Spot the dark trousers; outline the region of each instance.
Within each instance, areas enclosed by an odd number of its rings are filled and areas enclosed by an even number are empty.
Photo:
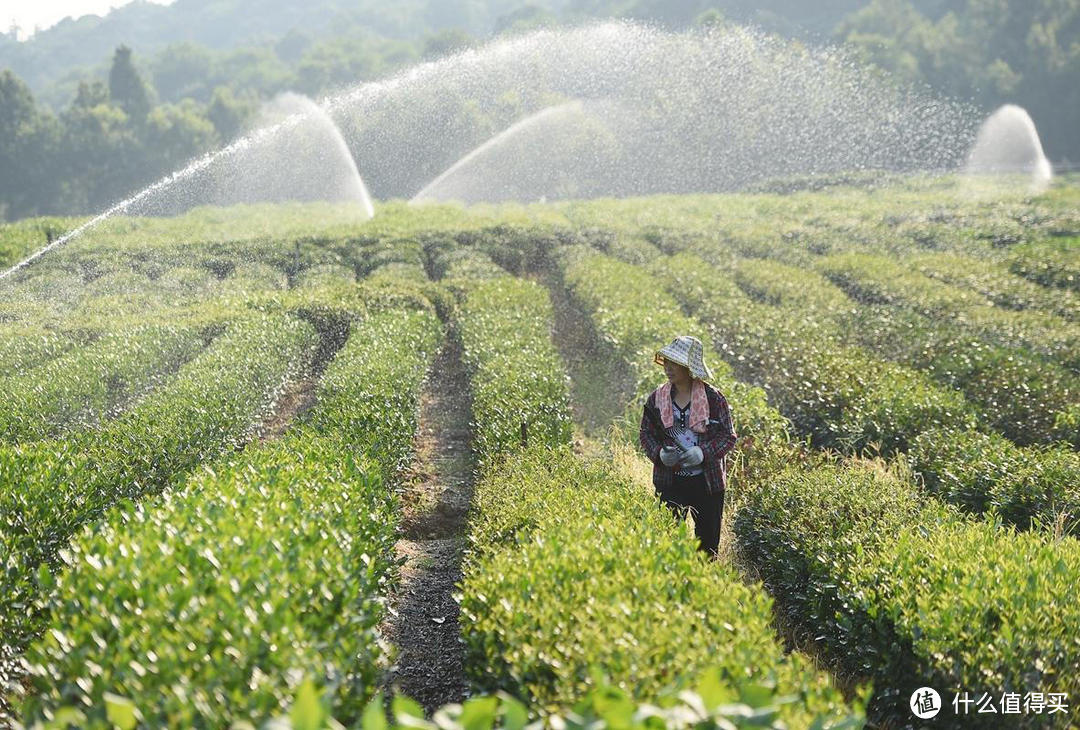
[[[681,477],[676,475],[670,488],[662,491],[658,491],[658,495],[671,511],[677,520],[684,520],[688,512],[693,516],[696,534],[699,541],[699,548],[713,556],[717,556],[723,507],[724,493],[708,494],[704,475]]]

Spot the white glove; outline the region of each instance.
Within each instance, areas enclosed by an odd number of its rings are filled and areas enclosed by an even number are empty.
[[[679,466],[683,468],[690,468],[698,466],[702,463],[704,458],[702,450],[699,446],[695,446],[686,450],[679,462]]]
[[[677,448],[673,446],[665,446],[661,448],[659,455],[661,461],[665,466],[672,467],[676,465],[679,462],[681,454]]]

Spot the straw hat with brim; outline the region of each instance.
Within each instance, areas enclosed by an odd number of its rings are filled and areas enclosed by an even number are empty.
[[[654,360],[658,364],[663,365],[665,361],[669,361],[686,366],[693,377],[706,381],[712,379],[712,373],[704,363],[703,354],[703,343],[693,336],[677,336],[673,342],[656,352]]]

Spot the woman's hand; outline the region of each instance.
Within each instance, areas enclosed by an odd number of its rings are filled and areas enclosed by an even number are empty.
[[[690,468],[698,466],[703,462],[704,458],[702,450],[699,446],[695,446],[686,450],[679,462],[679,466],[683,468]]]
[[[672,467],[679,463],[681,454],[677,448],[673,446],[665,446],[660,449],[659,456],[661,461],[665,466]]]

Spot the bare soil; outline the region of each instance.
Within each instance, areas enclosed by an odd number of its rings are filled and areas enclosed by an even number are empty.
[[[260,444],[280,438],[294,422],[315,405],[317,398],[317,387],[325,370],[348,339],[349,331],[348,327],[340,323],[310,319],[310,323],[316,328],[319,336],[319,343],[315,351],[306,376],[286,383],[283,392],[274,404],[272,412],[258,426],[254,432]]]
[[[574,444],[579,452],[588,448],[580,443],[581,438],[589,439],[606,437],[614,421],[622,416],[626,405],[633,394],[633,376],[599,339],[587,317],[574,302],[566,288],[552,276],[539,280],[549,289],[554,315],[554,341],[571,377],[571,405],[574,423],[580,430],[579,443]]]
[[[464,650],[459,628],[459,607],[453,596],[461,577],[461,559],[465,544],[466,522],[473,491],[469,392],[456,338],[449,337],[433,366],[421,400],[421,410],[413,470],[401,491],[403,511],[402,534],[395,551],[404,562],[396,590],[390,595],[389,614],[381,631],[398,649],[398,655],[386,678],[386,687],[417,700],[429,714],[446,703],[462,701],[468,695],[463,666]]]

